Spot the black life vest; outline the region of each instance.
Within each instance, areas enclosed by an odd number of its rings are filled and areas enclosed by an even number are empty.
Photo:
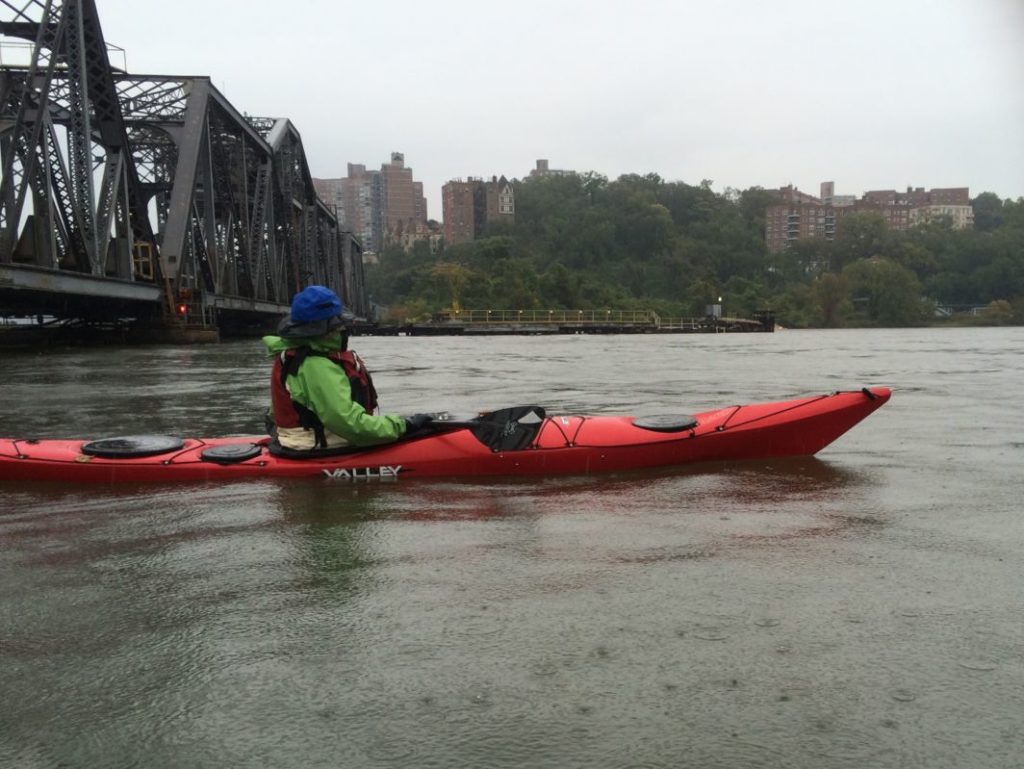
[[[302,364],[308,356],[326,357],[341,368],[350,384],[352,399],[361,405],[367,413],[373,414],[377,407],[377,396],[370,374],[362,360],[352,351],[319,352],[308,347],[285,350],[276,357],[271,376],[271,389],[273,420],[278,427],[287,428],[301,427],[316,432],[316,447],[327,447],[324,425],[315,412],[293,400],[286,384],[288,376],[297,374]]]

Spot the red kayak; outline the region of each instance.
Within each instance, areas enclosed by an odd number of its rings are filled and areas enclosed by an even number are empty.
[[[269,436],[203,439],[152,435],[130,436],[89,441],[73,440],[0,439],[0,481],[28,480],[82,483],[176,482],[276,477],[301,477],[345,481],[443,477],[589,474],[687,465],[702,462],[814,455],[888,401],[892,391],[878,387],[778,402],[728,407],[692,416],[549,416],[539,407],[519,407],[490,412],[465,422],[437,420],[425,431],[390,444],[312,457],[282,450]]]

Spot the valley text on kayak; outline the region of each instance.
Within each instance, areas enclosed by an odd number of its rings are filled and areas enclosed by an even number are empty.
[[[391,466],[383,465],[375,467],[324,469],[323,474],[328,478],[354,481],[363,479],[368,480],[395,480],[402,470],[402,465]]]

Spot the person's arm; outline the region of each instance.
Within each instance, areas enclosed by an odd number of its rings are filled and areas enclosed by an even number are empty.
[[[303,363],[299,372],[299,378],[305,392],[306,406],[315,412],[328,430],[357,446],[366,446],[395,440],[405,433],[406,427],[405,418],[395,415],[369,415],[363,407],[352,399],[350,382],[340,367],[326,358],[310,356]]]

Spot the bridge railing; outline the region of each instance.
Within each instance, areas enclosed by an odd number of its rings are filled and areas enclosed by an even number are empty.
[[[437,319],[466,324],[474,324],[585,325],[628,325],[657,327],[661,321],[654,311],[586,310],[551,310],[462,310],[446,312],[439,315]]]
[[[661,317],[653,310],[480,310],[460,309],[455,311],[447,310],[433,316],[433,324],[453,324],[461,326],[506,326],[517,327],[536,326],[543,327],[552,326],[572,328],[622,328],[645,329],[657,331],[699,331],[739,329],[756,330],[766,327],[764,320],[729,317]]]

